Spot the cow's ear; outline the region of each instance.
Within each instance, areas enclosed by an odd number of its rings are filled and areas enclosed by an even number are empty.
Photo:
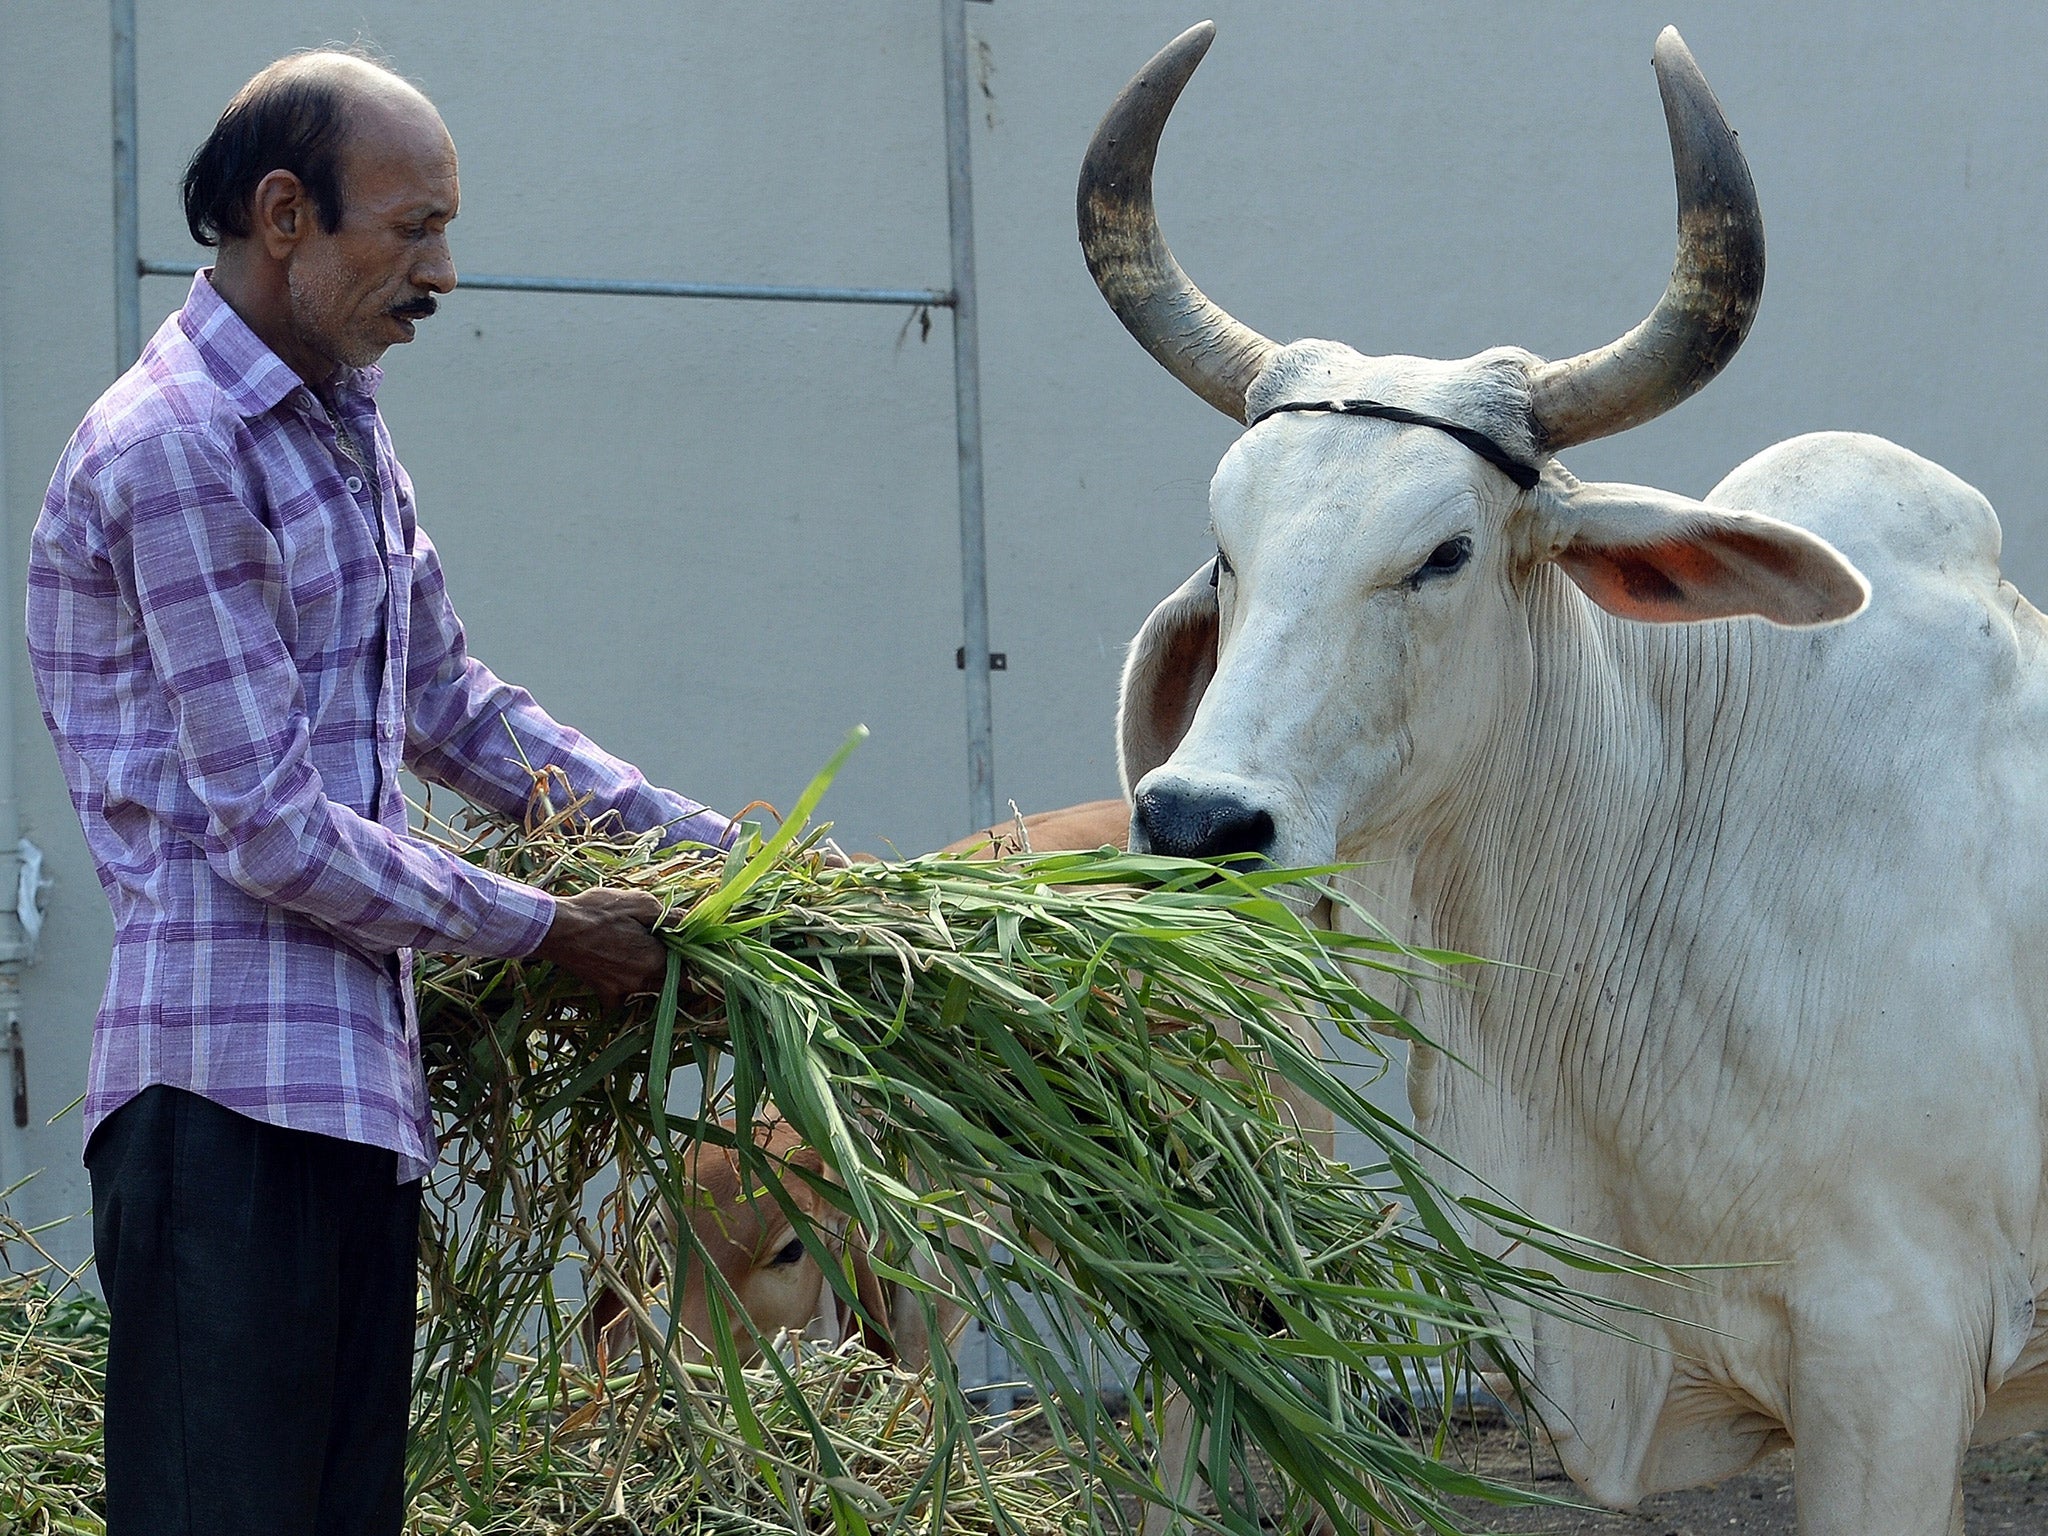
[[[1216,669],[1219,625],[1217,595],[1210,564],[1206,564],[1152,611],[1129,648],[1122,677],[1117,723],[1120,776],[1128,801],[1137,783],[1169,758],[1192,723],[1204,692]]]
[[[1621,618],[1667,624],[1756,615],[1778,625],[1803,627],[1840,622],[1860,613],[1869,600],[1869,585],[1860,572],[1826,540],[1793,525],[1757,514],[1718,508],[1672,493],[1626,484],[1580,483],[1552,468],[1543,483],[1550,556],[1597,605]]]

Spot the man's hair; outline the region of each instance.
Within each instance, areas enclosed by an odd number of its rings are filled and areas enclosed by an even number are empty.
[[[183,178],[183,202],[189,230],[196,243],[209,246],[250,235],[255,188],[273,170],[288,170],[306,187],[322,230],[332,233],[343,216],[341,153],[347,139],[347,114],[351,91],[341,71],[323,63],[337,54],[384,69],[382,62],[356,47],[342,47],[288,56],[259,71],[231,100],[210,135],[193,155]]]

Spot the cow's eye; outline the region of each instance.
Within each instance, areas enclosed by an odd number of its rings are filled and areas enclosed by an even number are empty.
[[[1472,545],[1469,536],[1461,535],[1438,545],[1411,579],[1415,584],[1427,579],[1453,574],[1464,565],[1471,555]]]
[[[1213,589],[1218,586],[1221,574],[1234,574],[1234,568],[1224,554],[1219,549],[1212,567],[1210,584]]]
[[[793,1237],[775,1255],[771,1262],[771,1267],[784,1267],[795,1264],[803,1258],[805,1253],[804,1246],[800,1238]]]

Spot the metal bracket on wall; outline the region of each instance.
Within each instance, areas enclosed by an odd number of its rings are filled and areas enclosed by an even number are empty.
[[[1007,653],[990,651],[988,655],[988,667],[990,671],[1007,671]],[[965,646],[956,648],[955,666],[957,670],[966,670],[967,662]]]

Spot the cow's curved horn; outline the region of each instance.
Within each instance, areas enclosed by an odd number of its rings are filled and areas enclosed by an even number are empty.
[[[1214,24],[1204,21],[1173,40],[1123,89],[1097,128],[1083,162],[1076,200],[1080,240],[1090,272],[1104,297],[1130,332],[1166,369],[1208,403],[1237,420],[1245,420],[1245,393],[1278,346],[1232,317],[1200,292],[1177,263],[1158,228],[1151,176],[1161,132],[1179,95],[1214,39]]]
[[[1625,336],[1601,349],[1539,366],[1532,375],[1532,414],[1539,439],[1551,451],[1625,430],[1672,408],[1706,385],[1730,360],[1750,330],[1761,295],[1765,265],[1763,226],[1753,183],[1739,144],[1710,88],[1676,29],[1667,26],[1657,40],[1653,56],[1667,119],[1679,200],[1677,257],[1667,290],[1651,314]]]

